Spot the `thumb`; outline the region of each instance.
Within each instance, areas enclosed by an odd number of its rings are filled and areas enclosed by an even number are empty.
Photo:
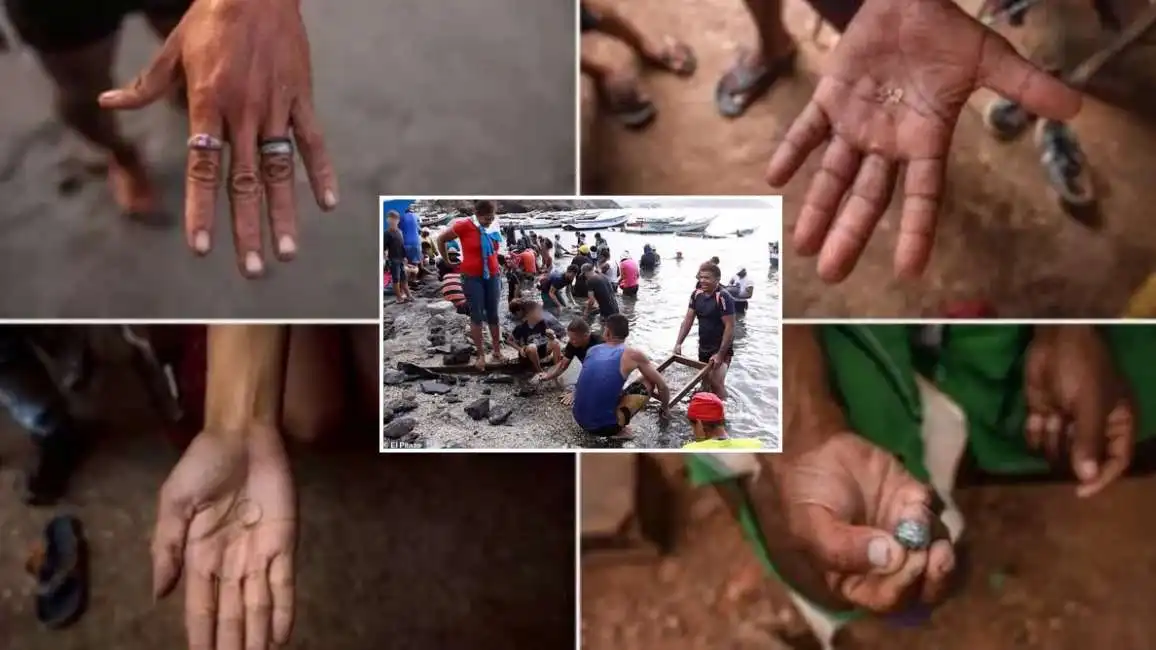
[[[1095,481],[1100,473],[1100,463],[1103,456],[1107,418],[1107,406],[1103,391],[1097,386],[1089,386],[1085,384],[1074,397],[1071,410],[1073,435],[1071,451],[1072,470],[1081,483],[1089,483]]]
[[[130,85],[117,89],[109,90],[101,94],[98,99],[100,106],[107,109],[140,109],[154,102],[175,85],[179,75],[181,59],[181,32],[179,28],[171,33],[158,54],[146,69],[142,71]]]
[[[822,568],[828,571],[847,574],[892,574],[901,567],[906,557],[906,551],[888,532],[873,527],[853,525],[839,519],[834,512],[823,506],[812,504],[801,505],[799,515],[805,518],[808,541],[813,557],[822,564]]]
[[[177,583],[182,570],[185,543],[193,509],[185,500],[172,497],[167,486],[161,490],[158,506],[157,522],[155,526],[151,550],[153,570],[153,598],[158,599],[165,597]]]
[[[1017,103],[1029,112],[1049,120],[1064,121],[1074,117],[1080,110],[1082,98],[1081,94],[1022,57],[1006,39],[993,31],[985,29],[986,36],[981,50],[978,79],[980,84]]]

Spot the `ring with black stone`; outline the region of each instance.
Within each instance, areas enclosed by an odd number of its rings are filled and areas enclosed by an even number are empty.
[[[929,527],[920,521],[912,519],[904,519],[899,521],[894,531],[894,536],[902,546],[909,550],[922,550],[927,548],[930,544],[930,532]]]
[[[284,137],[279,137],[275,138],[262,138],[259,143],[261,155],[265,156],[282,155],[292,155],[294,151],[294,145],[292,139]]]

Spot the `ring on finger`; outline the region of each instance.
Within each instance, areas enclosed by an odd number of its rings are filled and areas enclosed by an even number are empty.
[[[294,145],[292,139],[287,137],[274,137],[270,138],[262,138],[259,142],[260,152],[262,156],[266,156],[283,155],[292,156],[294,151]]]
[[[210,134],[204,133],[198,133],[191,135],[187,142],[188,148],[194,150],[215,151],[219,151],[223,149],[223,144],[222,140]]]

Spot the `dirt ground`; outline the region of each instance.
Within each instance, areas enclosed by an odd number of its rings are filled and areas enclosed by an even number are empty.
[[[297,565],[297,617],[290,648],[326,650],[516,648],[531,650],[574,647],[574,458],[558,454],[428,454],[378,455],[375,432],[368,432],[346,450],[320,451],[296,450],[293,461],[301,512]],[[152,603],[148,548],[157,491],[180,453],[166,442],[137,382],[111,347],[102,356],[107,364],[75,405],[96,438],[96,453],[78,475],[67,502],[54,509],[30,509],[16,500],[12,488],[28,442],[6,418],[0,427],[0,647],[27,650],[68,650],[184,648],[182,592],[158,604]],[[35,585],[22,572],[26,554],[46,521],[57,512],[75,513],[85,524],[92,549],[91,602],[87,613],[72,629],[48,632],[35,621],[31,592]]]
[[[960,590],[921,628],[900,628],[879,620],[862,620],[851,624],[837,641],[841,649],[927,650],[1136,648],[1147,647],[1156,630],[1151,614],[1156,598],[1151,586],[1156,576],[1155,522],[1139,513],[1147,512],[1156,478],[1128,479],[1096,499],[1077,501],[1072,486],[971,487],[960,491],[960,504],[968,520]],[[660,647],[675,650],[722,648],[733,650],[783,650],[802,647],[806,628],[778,584],[767,579],[722,500],[710,489],[691,491],[681,478],[681,460],[673,454],[660,455],[663,467],[678,491],[680,532],[674,553],[659,561],[624,565],[584,563],[581,585],[583,647],[589,650],[628,650]]]
[[[985,298],[1005,317],[1116,317],[1131,294],[1156,266],[1156,240],[1147,207],[1156,196],[1150,173],[1156,166],[1156,127],[1144,120],[1156,114],[1143,92],[1156,82],[1156,42],[1150,39],[1109,65],[1091,89],[1106,100],[1090,99],[1073,125],[1093,169],[1101,206],[1099,217],[1083,223],[1066,215],[1051,198],[1030,136],[1009,144],[996,143],[983,130],[979,111],[991,95],[978,92],[957,128],[949,172],[949,185],[931,269],[920,283],[903,283],[893,279],[892,262],[897,216],[894,203],[854,274],[840,286],[827,286],[816,277],[813,261],[786,254],[785,317],[882,317],[935,315],[945,300]],[[695,1],[619,0],[614,5],[652,33],[677,35],[697,49],[700,70],[690,81],[648,72],[643,81],[661,111],[656,122],[644,133],[630,133],[609,119],[593,118],[595,102],[589,81],[584,81],[583,187],[586,193],[627,194],[771,194],[762,180],[766,162],[785,129],[808,101],[832,35],[825,32],[816,44],[810,37],[814,15],[803,2],[787,1],[787,25],[802,46],[799,74],[783,80],[743,117],[730,123],[718,115],[712,101],[714,86],[741,46],[753,43],[754,29],[740,0]],[[1036,61],[1071,67],[1104,41],[1089,1],[1050,0],[1029,14],[1027,28],[1003,32]],[[816,155],[783,191],[785,232],[789,233],[818,161]],[[626,48],[594,34],[583,38],[583,50],[605,61],[627,62]],[[1120,0],[1125,22],[1137,6],[1129,0]],[[977,0],[961,1],[975,14]]]
[[[188,253],[178,218],[183,208],[186,123],[165,104],[123,117],[128,132],[142,140],[158,174],[168,219],[149,227],[125,221],[114,209],[103,179],[94,177],[69,196],[60,196],[57,186],[67,177],[61,162],[76,158],[77,142],[50,114],[51,90],[35,61],[14,54],[0,55],[0,84],[21,92],[5,92],[0,103],[0,274],[9,279],[0,298],[0,316],[27,318],[377,318],[380,281],[378,194],[572,194],[575,185],[573,3],[527,3],[516,0],[451,0],[447,2],[348,0],[338,3],[302,2],[312,47],[317,106],[339,178],[342,204],[333,216],[319,212],[299,172],[300,254],[293,264],[272,263],[266,279],[247,283],[236,271],[223,194],[220,202],[215,251],[204,261]],[[126,23],[116,78],[129,81],[159,47],[138,19]]]

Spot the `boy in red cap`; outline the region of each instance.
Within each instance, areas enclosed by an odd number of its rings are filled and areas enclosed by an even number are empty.
[[[725,414],[724,403],[716,394],[708,392],[699,392],[694,395],[690,401],[687,412],[687,416],[692,426],[696,441],[714,439],[719,440],[729,438],[724,426]]]

